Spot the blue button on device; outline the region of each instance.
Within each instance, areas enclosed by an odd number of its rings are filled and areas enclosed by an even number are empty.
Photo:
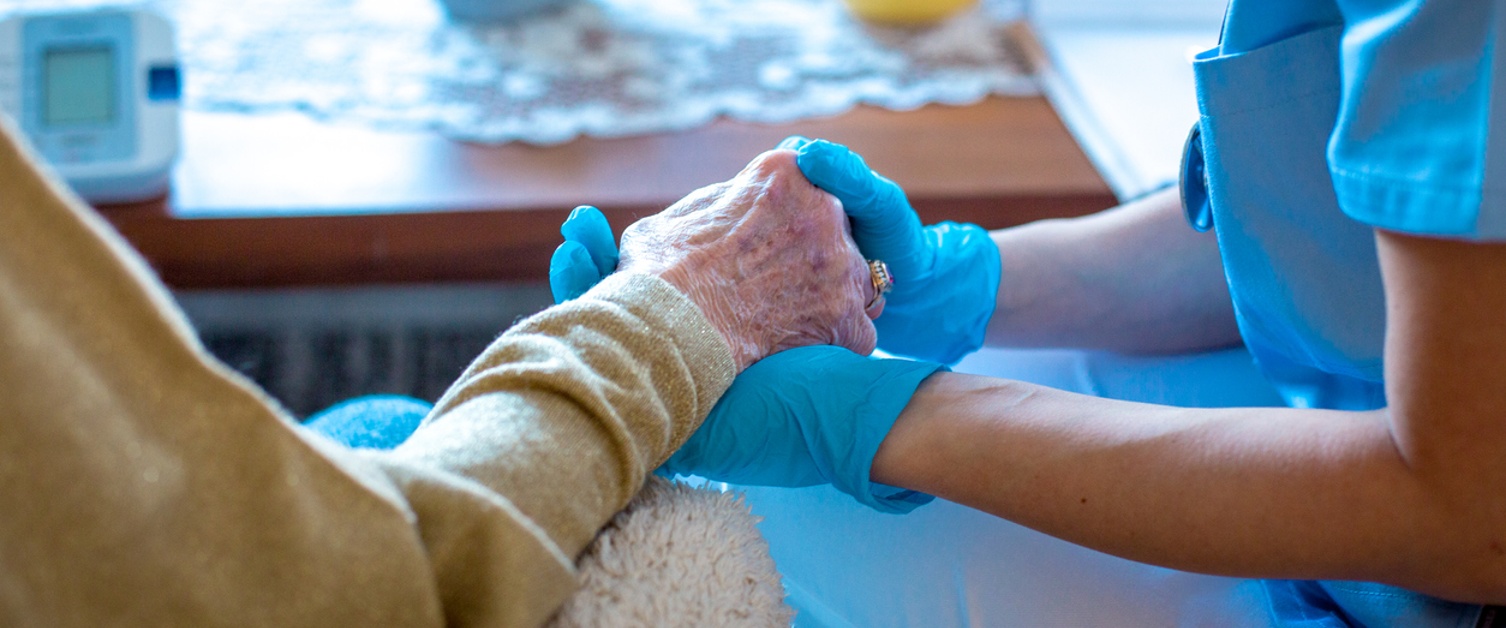
[[[147,99],[153,101],[177,101],[181,95],[181,80],[177,65],[164,65],[149,68],[147,76]]]
[[[158,14],[138,7],[15,13],[0,20],[0,110],[9,115],[39,151],[81,196],[93,202],[124,202],[144,200],[164,194],[179,145],[179,101],[181,87],[172,26]]]

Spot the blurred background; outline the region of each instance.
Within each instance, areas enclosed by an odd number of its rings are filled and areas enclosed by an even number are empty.
[[[182,76],[181,145],[168,190],[160,199],[99,207],[175,291],[211,351],[267,388],[299,417],[355,395],[381,392],[435,399],[483,347],[517,319],[550,305],[545,273],[561,220],[577,204],[600,205],[617,231],[698,187],[728,178],[755,155],[794,133],[846,142],[907,189],[923,218],[964,220],[995,229],[1047,217],[1082,215],[1173,181],[1182,138],[1195,117],[1188,54],[1215,43],[1224,4],[1217,0],[342,0],[150,0],[142,4],[173,24]],[[110,5],[96,0],[0,0],[0,16]]]

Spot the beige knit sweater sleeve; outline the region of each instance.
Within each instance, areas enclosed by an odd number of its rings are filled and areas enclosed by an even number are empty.
[[[106,224],[39,171],[12,126],[0,116],[0,626],[182,625],[349,626],[477,625],[526,626],[542,624],[574,588],[572,559],[639,487],[645,475],[689,435],[729,384],[735,367],[725,345],[690,301],[660,279],[614,277],[578,300],[532,317],[498,339],[448,392],[409,443],[390,453],[354,453],[297,428],[264,394],[205,353],[178,309],[138,256]]]

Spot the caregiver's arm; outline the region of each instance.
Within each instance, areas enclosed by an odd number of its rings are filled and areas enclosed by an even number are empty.
[[[922,386],[879,450],[871,470],[875,480],[956,500],[1071,541],[1136,560],[1199,572],[1245,576],[1375,580],[1459,600],[1506,603],[1506,502],[1506,329],[1506,245],[1479,245],[1380,233],[1378,249],[1387,291],[1389,323],[1385,358],[1390,408],[1369,412],[1274,409],[1182,409],[1098,399],[1022,383],[951,374],[934,375]]]
[[[987,344],[1003,346],[1070,347],[1156,353],[1182,352],[1232,345],[1240,341],[1214,232],[1200,233],[1187,226],[1176,191],[1166,190],[1104,212],[1073,219],[1046,220],[991,233],[1001,256],[1002,274],[994,313],[987,330]]]

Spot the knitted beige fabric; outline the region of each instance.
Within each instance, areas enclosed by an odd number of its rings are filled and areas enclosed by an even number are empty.
[[[645,475],[692,432],[733,378],[734,366],[726,346],[688,299],[655,277],[614,277],[575,302],[534,316],[498,339],[457,382],[409,443],[392,453],[353,453],[298,428],[263,393],[206,354],[176,306],[142,261],[100,218],[39,172],[11,123],[0,115],[0,626],[205,625],[323,626],[531,626],[545,623],[576,586],[571,560],[642,485]]]

